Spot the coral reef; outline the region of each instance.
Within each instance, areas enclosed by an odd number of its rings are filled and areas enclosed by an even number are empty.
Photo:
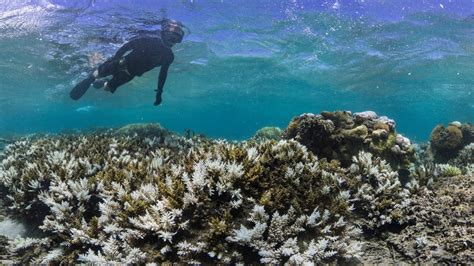
[[[462,175],[462,171],[458,167],[447,164],[437,164],[436,166],[438,175],[445,177],[450,177]]]
[[[22,139],[6,146],[0,153],[0,189],[9,217],[27,219],[29,225],[39,232],[12,239],[0,238],[0,255],[11,263],[173,263],[208,264],[255,263],[295,265],[321,263],[447,262],[452,263],[473,262],[471,207],[473,175],[467,169],[456,166],[465,162],[472,166],[472,145],[465,147],[452,165],[422,163],[413,170],[419,177],[402,183],[400,174],[390,166],[405,167],[411,160],[415,149],[407,138],[396,134],[393,121],[370,112],[352,114],[348,112],[324,112],[320,115],[305,114],[294,119],[285,131],[285,138],[294,135],[294,139],[275,140],[278,130],[267,128],[257,137],[247,142],[230,142],[193,136],[181,137],[155,124],[130,125],[117,130],[44,136]]]
[[[406,214],[409,209],[411,203],[410,194],[411,184],[408,184],[407,188],[402,187],[397,172],[392,171],[391,167],[382,159],[365,152],[360,152],[358,156],[353,158],[353,163],[349,168],[347,173],[343,177],[344,180],[343,185],[347,186],[350,191],[354,191],[354,205],[358,218],[356,222],[364,228],[373,231],[379,231],[380,227],[391,225],[401,225],[407,223]]]
[[[467,173],[469,169],[473,169],[474,167],[474,142],[473,142],[468,145],[464,146],[464,148],[458,152],[457,156],[454,158],[448,161],[449,164],[456,166],[462,169],[465,168]]]
[[[256,141],[260,141],[273,140],[278,141],[282,139],[282,136],[283,132],[280,128],[276,127],[263,127],[256,132],[252,139]]]
[[[410,165],[415,159],[415,151],[409,139],[401,135],[396,133],[394,121],[384,116],[379,117],[376,113],[369,111],[353,114],[347,111],[337,111],[333,112],[323,112],[319,115],[309,114],[304,114],[293,119],[288,126],[284,134],[285,139],[294,139],[300,142],[316,155],[323,158],[339,160],[344,166],[348,166],[351,162],[353,156],[358,154],[361,151],[366,151],[385,159],[395,169],[403,168],[408,169]]]
[[[461,150],[472,143],[474,143],[474,128],[472,124],[468,123],[463,124],[459,122],[455,121],[450,123],[447,127],[442,126],[444,125],[439,125],[434,128],[431,134],[430,141],[430,150],[433,155],[435,163],[445,163],[456,158]]]
[[[43,238],[18,238],[10,243],[9,252],[12,258],[24,263],[72,262],[107,262],[134,263],[157,262],[218,262],[222,263],[241,262],[283,263],[322,262],[359,256],[360,247],[356,239],[360,231],[349,221],[352,214],[355,191],[346,190],[339,179],[345,170],[336,164],[320,161],[295,141],[231,144],[224,142],[197,144],[193,140],[179,139],[174,141],[136,137],[116,137],[110,134],[84,136],[60,136],[31,141],[26,140],[9,145],[2,156],[0,180],[6,191],[11,213],[30,217],[44,232]]]
[[[0,137],[0,151],[4,149],[7,145],[12,143],[18,140],[24,136],[10,135],[12,134]]]
[[[407,219],[411,221],[409,226],[405,227],[400,233],[390,233],[385,241],[395,249],[406,259],[413,262],[423,262],[436,263],[440,262],[452,264],[468,264],[474,260],[474,222],[472,212],[472,202],[474,194],[474,175],[440,178],[434,185],[433,190],[423,189],[413,198],[413,202],[411,210],[408,214]]]
[[[445,176],[470,175],[474,173],[474,127],[469,123],[462,124],[456,121],[450,123],[446,129],[441,125],[436,126],[432,132],[430,141],[428,145],[416,146],[416,157],[417,157],[415,170],[417,178],[422,185],[429,185],[434,182],[434,178]]]
[[[115,130],[115,135],[122,136],[137,136],[153,138],[154,137],[159,137],[164,138],[172,135],[172,132],[165,129],[158,123],[137,123],[135,124],[130,124],[122,127]]]

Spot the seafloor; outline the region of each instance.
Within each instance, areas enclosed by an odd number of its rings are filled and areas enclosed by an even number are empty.
[[[472,209],[474,172],[474,127],[469,123],[454,122],[434,128],[428,144],[415,144],[396,132],[395,121],[370,111],[359,113],[338,111],[303,115],[294,118],[284,130],[272,127],[264,128],[249,140],[237,142],[210,139],[188,132],[182,137],[155,124],[135,124],[121,128],[51,135],[34,135],[0,139],[4,146],[0,156],[0,183],[3,200],[0,249],[3,262],[18,263],[222,263],[257,263],[280,264],[332,263],[357,264],[392,263],[472,263],[474,234]]]

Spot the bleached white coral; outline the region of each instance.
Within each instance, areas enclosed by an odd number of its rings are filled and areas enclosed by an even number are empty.
[[[78,260],[79,262],[92,263],[106,263],[109,261],[100,253],[102,252],[98,251],[97,254],[91,249],[89,249],[87,253],[83,254],[79,254],[77,261]]]
[[[255,162],[258,158],[259,157],[258,150],[254,147],[252,147],[247,149],[247,159],[252,162]]]
[[[64,253],[64,249],[62,248],[58,248],[51,250],[48,254],[36,261],[36,263],[41,264],[48,264],[59,260],[59,259]]]
[[[208,181],[206,177],[207,172],[205,163],[202,161],[198,161],[200,162],[195,163],[193,167],[193,172],[192,176],[191,183],[195,188],[200,189],[204,189],[204,187],[208,187],[209,185]]]
[[[147,209],[145,214],[137,217],[138,218],[130,218],[129,221],[135,226],[144,230],[151,231],[164,241],[167,242],[172,243],[173,236],[175,235],[179,225],[178,221],[182,215],[182,210],[176,209],[172,209],[168,201],[162,200],[163,201],[158,201],[148,209]]]
[[[49,257],[32,254],[32,261],[55,260],[58,256],[66,258],[71,255],[71,247],[82,247],[77,262],[106,263],[146,263],[150,256],[159,261],[176,260],[180,263],[195,263],[204,258],[216,263],[242,263],[250,251],[263,263],[324,262],[340,257],[356,257],[359,249],[354,239],[358,232],[348,217],[355,192],[346,186],[351,182],[342,178],[343,170],[320,161],[296,141],[249,143],[231,143],[220,141],[198,145],[176,138],[142,139],[136,137],[119,138],[88,136],[75,139],[44,140],[40,143],[25,142],[14,147],[2,158],[4,163],[0,164],[0,182],[8,191],[7,199],[20,214],[34,214],[42,219],[40,228],[52,237],[41,247],[51,252]],[[23,157],[27,150],[35,150],[26,162]],[[24,249],[33,248],[39,243],[33,243]],[[384,189],[390,189],[390,184],[383,183]],[[248,219],[240,224],[242,215]],[[249,248],[239,249],[241,245]]]
[[[19,251],[30,247],[36,244],[44,243],[47,240],[43,239],[33,238],[25,237],[27,238],[18,237],[9,242],[9,252],[14,253],[15,253]]]
[[[242,245],[251,247],[255,249],[261,257],[260,262],[263,263],[278,264],[284,262],[291,264],[300,264],[321,262],[338,254],[345,257],[355,257],[360,256],[361,248],[360,244],[352,238],[356,237],[361,232],[352,226],[347,226],[341,216],[334,224],[327,223],[330,215],[326,209],[322,218],[316,208],[310,216],[302,215],[297,218],[294,214],[294,209],[290,208],[286,214],[281,215],[277,212],[273,213],[271,218],[264,210],[263,206],[255,205],[248,219],[253,224],[253,228],[248,228],[244,225],[240,225],[240,229],[234,230],[232,235],[227,238],[227,241],[236,242]],[[309,230],[319,230],[319,233],[315,234],[314,238],[310,238],[310,242],[299,238],[299,233],[308,231]],[[329,229],[332,227],[344,228],[345,232],[342,238],[332,235]],[[300,246],[307,246],[306,250],[301,250]]]
[[[404,223],[406,218],[404,214],[407,210],[409,203],[407,200],[410,195],[409,190],[402,187],[398,177],[397,172],[393,171],[385,161],[379,158],[373,157],[371,153],[361,152],[358,155],[353,157],[353,163],[349,169],[350,175],[347,176],[348,189],[354,192],[354,200],[356,208],[359,212],[363,212],[367,219],[364,218],[365,226],[372,228],[376,228],[385,224],[389,224],[395,221],[399,223]]]
[[[61,165],[66,158],[66,151],[62,150],[64,151],[54,151],[47,155],[48,161],[52,166],[57,166]]]

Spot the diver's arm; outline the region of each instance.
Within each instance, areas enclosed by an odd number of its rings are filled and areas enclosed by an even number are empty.
[[[166,81],[169,64],[166,64],[161,67],[159,76],[158,85],[156,92],[156,99],[154,105],[159,105],[161,102],[161,97],[163,90],[164,85]]]
[[[156,92],[156,99],[154,105],[159,105],[161,102],[161,97],[166,80],[169,67],[174,60],[174,56],[173,53],[170,53],[170,55],[168,58],[167,62],[161,66],[160,73],[159,72],[158,86]]]

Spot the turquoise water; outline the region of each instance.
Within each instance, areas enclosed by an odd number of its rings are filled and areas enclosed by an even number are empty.
[[[474,119],[474,7],[473,1],[426,1],[414,4],[407,0],[389,4],[382,1],[228,1],[93,1],[44,1],[6,1],[0,8],[0,134],[46,132],[114,126],[139,122],[159,122],[165,127],[178,132],[190,129],[208,136],[235,139],[249,138],[258,129],[264,126],[286,127],[292,117],[307,112],[318,113],[324,110],[374,111],[396,120],[398,131],[414,140],[427,141],[432,128],[438,124],[455,120],[472,123]],[[190,30],[183,43],[174,46],[175,62],[171,66],[160,107],[153,106],[158,68],[120,88],[113,94],[92,88],[77,103],[69,98],[69,90],[89,72],[92,66],[111,55],[129,38],[141,31],[160,29],[156,22],[163,15],[182,21]]]

